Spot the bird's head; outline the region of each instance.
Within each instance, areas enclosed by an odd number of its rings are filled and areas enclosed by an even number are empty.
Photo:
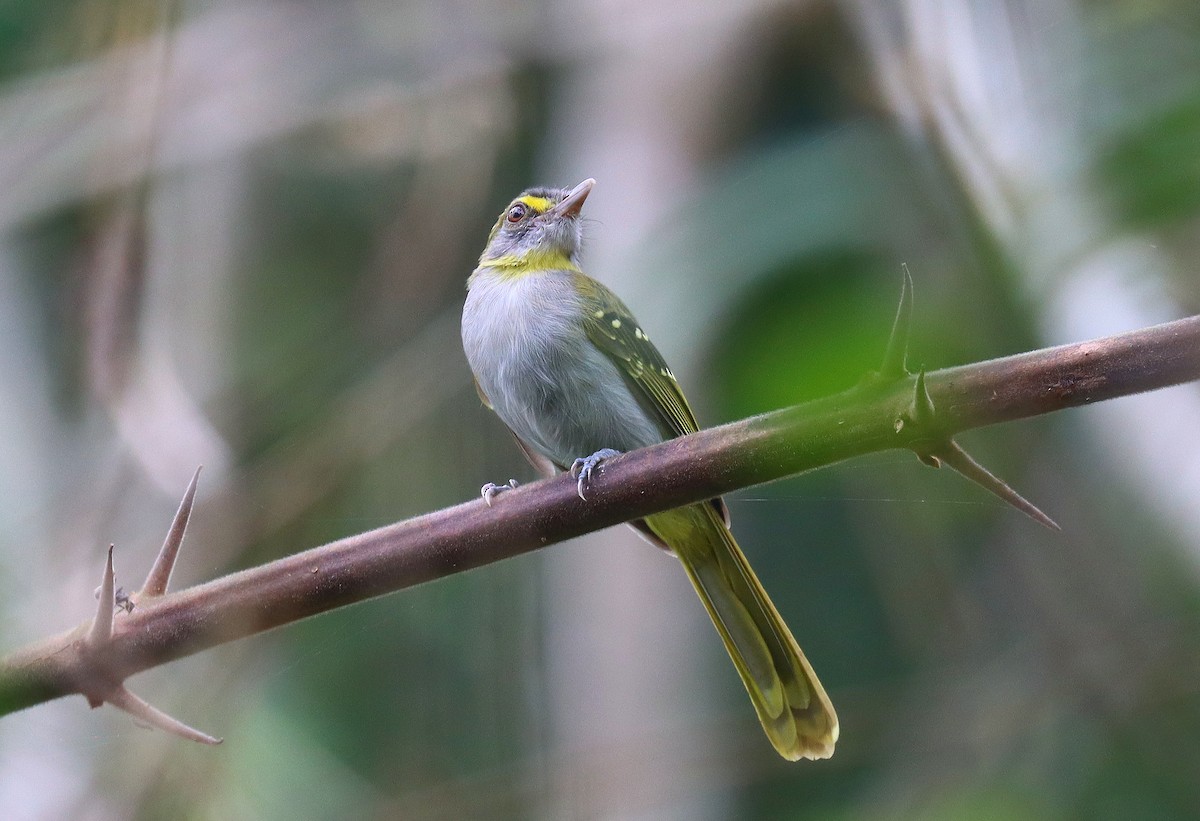
[[[554,268],[577,269],[576,259],[581,243],[582,231],[580,212],[584,202],[595,184],[595,179],[586,179],[572,189],[533,188],[524,192],[510,203],[500,215],[489,236],[487,245],[480,259],[480,267],[508,269],[515,273]]]

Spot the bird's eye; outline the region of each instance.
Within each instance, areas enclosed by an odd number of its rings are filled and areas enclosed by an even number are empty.
[[[510,208],[507,214],[507,221],[514,224],[519,222],[527,215],[527,207],[517,202]]]

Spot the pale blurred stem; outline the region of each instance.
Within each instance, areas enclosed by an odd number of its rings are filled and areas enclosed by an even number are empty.
[[[118,613],[101,669],[84,648],[91,623],[22,648],[0,661],[0,715],[85,689],[97,675],[115,682],[159,664],[339,607],[508,558],[627,520],[831,464],[866,453],[905,447],[921,453],[957,432],[1200,379],[1200,315],[1136,332],[924,374],[934,415],[916,422],[907,416],[913,404],[915,377],[871,378],[851,390],[816,401],[721,426],[606,461],[586,503],[578,498],[572,478],[560,476],[503,493],[489,509],[480,499],[347,538],[185,590],[142,602],[131,614]]]

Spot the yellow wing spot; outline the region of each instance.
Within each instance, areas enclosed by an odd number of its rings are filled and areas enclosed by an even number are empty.
[[[594,318],[600,319],[604,317],[605,313],[604,309],[600,308],[602,309],[597,309],[594,313]]]
[[[646,338],[643,332],[639,327],[635,327],[634,331],[635,335],[635,338],[641,340]]]
[[[618,317],[611,320],[611,324],[614,329],[619,329],[621,326],[621,321]]]

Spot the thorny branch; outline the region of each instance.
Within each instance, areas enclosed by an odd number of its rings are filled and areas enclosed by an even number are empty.
[[[928,464],[946,463],[1049,527],[1053,522],[967,455],[951,438],[958,432],[1200,379],[1200,315],[1095,341],[1062,346],[913,376],[904,366],[912,286],[906,275],[904,295],[881,371],[850,390],[815,401],[709,429],[605,461],[585,503],[577,496],[574,479],[563,475],[506,491],[490,508],[482,498],[357,535],[167,595],[164,589],[182,538],[195,489],[194,478],[145,588],[132,596],[136,608],[113,615],[114,596],[110,554],[97,618],[70,631],[29,645],[0,660],[0,716],[68,694],[83,693],[94,707],[106,700],[159,727],[199,741],[217,741],[155,710],[123,687],[128,676],[175,659],[343,606],[508,558],[614,524],[885,449],[911,449]]]

